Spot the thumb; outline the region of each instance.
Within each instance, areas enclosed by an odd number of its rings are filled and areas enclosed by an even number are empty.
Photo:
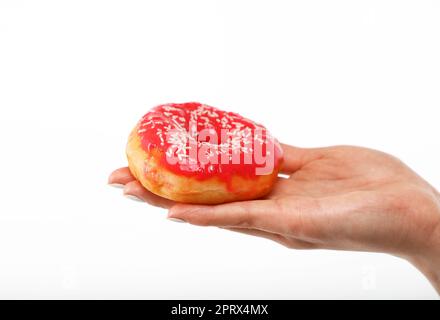
[[[281,144],[283,151],[283,155],[284,161],[281,170],[282,173],[289,174],[293,173],[298,170],[309,162],[319,158],[322,156],[322,152],[320,148],[302,148],[289,145],[285,144]]]

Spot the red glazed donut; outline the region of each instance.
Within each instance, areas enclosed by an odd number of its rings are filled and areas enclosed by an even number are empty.
[[[158,195],[178,202],[208,204],[213,204],[259,198],[269,193],[276,180],[282,160],[282,150],[279,144],[264,127],[235,113],[222,111],[207,105],[193,102],[178,104],[164,104],[153,108],[141,119],[130,134],[126,151],[130,170],[146,189]]]

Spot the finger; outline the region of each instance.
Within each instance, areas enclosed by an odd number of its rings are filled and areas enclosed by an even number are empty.
[[[152,193],[146,189],[136,180],[130,182],[125,185],[124,190],[124,195],[128,196],[135,197],[152,205],[158,207],[166,208],[170,208],[174,203],[174,202],[168,199],[164,198]]]
[[[199,205],[177,204],[170,209],[168,216],[171,218],[178,218],[194,225],[207,226],[232,227],[239,227],[252,228],[272,232],[283,233],[285,226],[282,220],[284,216],[282,209],[276,200],[255,200],[253,201],[245,201],[211,206]]]
[[[220,227],[223,229],[235,232],[244,234],[263,238],[271,240],[281,244],[285,246],[287,246],[287,244],[286,239],[282,236],[278,234],[270,233],[268,232],[255,229],[242,228],[230,227]]]
[[[309,149],[296,147],[285,144],[281,144],[283,151],[283,163],[280,172],[284,174],[290,174],[298,170],[306,164],[311,161],[317,158],[320,155],[317,153],[317,149]]]
[[[240,228],[229,228],[221,228],[223,229],[244,234],[263,238],[271,240],[289,248],[296,249],[311,249],[316,247],[315,244],[295,239],[290,239],[278,234],[268,232],[254,229]]]
[[[108,179],[108,183],[111,184],[119,184],[124,185],[131,181],[135,180],[135,178],[131,173],[128,167],[124,167],[116,170],[111,173]]]

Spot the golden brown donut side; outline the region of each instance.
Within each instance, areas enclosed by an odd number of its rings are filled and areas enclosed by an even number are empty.
[[[255,199],[262,197],[270,192],[273,185],[276,181],[279,169],[278,164],[271,175],[262,175],[252,179],[246,179],[239,176],[233,176],[231,183],[231,191],[229,191],[226,183],[215,177],[202,180],[190,177],[177,175],[161,165],[162,151],[157,149],[147,152],[142,148],[137,125],[132,131],[129,137],[126,150],[129,168],[131,172],[144,187],[153,193],[162,197],[178,202],[198,204],[216,204],[235,201]]]

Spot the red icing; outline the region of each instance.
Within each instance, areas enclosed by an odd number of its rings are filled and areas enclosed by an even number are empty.
[[[198,179],[207,179],[215,176],[228,183],[233,175],[238,175],[250,179],[257,176],[257,168],[269,167],[264,174],[272,174],[271,168],[277,168],[282,157],[282,150],[278,142],[271,137],[269,132],[262,126],[235,113],[223,111],[196,102],[160,105],[150,110],[140,121],[138,131],[143,149],[148,152],[153,148],[157,148],[163,152],[161,163],[169,170],[179,175],[194,177]],[[197,134],[194,132],[197,126]],[[219,138],[215,142],[215,136]],[[261,155],[258,159],[257,154]]]

